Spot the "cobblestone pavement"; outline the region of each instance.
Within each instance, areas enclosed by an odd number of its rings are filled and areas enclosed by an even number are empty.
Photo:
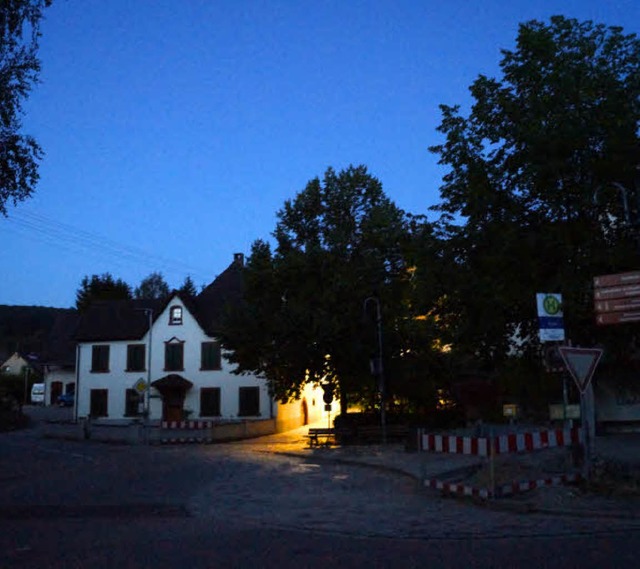
[[[354,497],[348,502],[358,504],[351,515],[343,514],[343,527],[362,525],[361,520],[383,517],[384,505],[392,502],[403,510],[413,522],[407,522],[401,532],[413,535],[437,519],[446,520],[452,512],[484,512],[490,518],[498,520],[501,514],[535,517],[534,513],[563,517],[582,517],[589,528],[599,525],[586,521],[607,519],[611,523],[633,523],[640,518],[640,499],[636,496],[606,496],[583,491],[575,487],[543,488],[511,497],[482,503],[443,497],[438,492],[419,488],[419,481],[429,478],[451,479],[452,472],[482,464],[483,459],[477,457],[431,453],[406,452],[401,444],[380,445],[307,448],[308,425],[289,432],[233,443],[190,447],[186,454],[181,451],[182,447],[157,451],[182,453],[183,457],[196,455],[204,460],[219,461],[224,457],[231,465],[221,481],[215,476],[215,487],[200,491],[190,502],[196,512],[203,515],[224,510],[220,506],[210,507],[209,500],[218,492],[240,497],[226,502],[225,506],[245,512],[248,519],[269,519],[270,523],[286,523],[297,527],[303,522],[313,528],[331,527],[332,521],[322,514],[340,507],[341,498],[334,501],[335,495]],[[599,438],[597,445],[601,453],[609,457],[640,461],[640,437],[629,435],[624,437]],[[233,474],[238,459],[251,471],[259,473],[258,480],[277,479],[277,484],[262,486],[258,483],[248,488],[237,487],[245,477]],[[348,465],[376,466],[377,474],[368,473],[366,477],[377,476],[379,485],[372,494],[372,488],[360,485]],[[419,510],[411,514],[414,503],[420,503],[431,512],[428,524]],[[289,505],[286,511],[279,511],[278,504],[295,494],[297,502]],[[384,495],[384,500],[372,504],[367,498],[376,494],[381,488]],[[393,488],[392,480],[401,486],[396,497],[391,489],[385,493],[385,487]],[[407,498],[417,492],[426,499]],[[406,474],[406,480],[397,481],[399,473]],[[387,528],[382,518],[377,528]],[[216,468],[216,473],[222,475],[224,468]],[[445,531],[455,526],[454,519]],[[258,511],[250,510],[254,504]],[[444,531],[442,523],[438,529]],[[317,498],[324,493],[324,499]]]
[[[437,492],[422,488],[419,482],[425,474],[435,476],[472,464],[478,458],[405,452],[401,446],[306,449],[305,428],[284,434],[225,445],[225,454],[233,458],[235,471],[219,471],[215,481],[192,497],[188,506],[196,515],[218,517],[235,516],[268,526],[360,535],[427,539],[476,537],[553,536],[640,531],[640,509],[630,508],[628,500],[618,503],[602,498],[589,497],[579,501],[577,489],[543,489],[512,499],[483,503],[444,497]],[[241,482],[247,478],[236,468],[243,459],[245,468],[260,472],[250,487]],[[218,449],[203,447],[212,460],[220,460]],[[222,503],[215,497],[220,495],[231,497]],[[571,509],[566,500],[573,501]]]

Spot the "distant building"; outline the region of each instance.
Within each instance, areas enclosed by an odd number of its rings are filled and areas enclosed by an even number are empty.
[[[0,372],[9,375],[22,375],[28,371],[31,377],[41,377],[42,373],[42,368],[40,364],[38,356],[35,354],[23,354],[19,352],[14,352],[11,356],[0,365]]]

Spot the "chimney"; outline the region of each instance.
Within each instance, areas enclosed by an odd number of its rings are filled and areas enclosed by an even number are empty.
[[[242,267],[244,266],[244,254],[242,253],[234,253],[234,263]]]

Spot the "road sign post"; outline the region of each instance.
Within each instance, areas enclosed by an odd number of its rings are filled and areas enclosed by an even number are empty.
[[[568,371],[573,378],[580,392],[580,401],[584,448],[583,476],[588,480],[590,476],[591,460],[595,437],[595,411],[593,401],[593,389],[591,383],[594,373],[604,350],[597,348],[583,348],[560,346],[559,351]]]
[[[565,337],[562,306],[562,295],[554,293],[536,293],[537,310],[539,321],[539,336],[541,342],[554,342],[563,341]]]

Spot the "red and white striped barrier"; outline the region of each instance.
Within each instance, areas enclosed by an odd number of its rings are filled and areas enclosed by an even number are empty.
[[[165,429],[207,429],[213,427],[216,423],[215,421],[197,420],[193,420],[191,421],[162,421],[161,427]]]
[[[496,489],[496,494],[502,496],[523,492],[543,487],[554,486],[558,486],[567,483],[577,482],[580,478],[580,474],[576,473],[571,473],[537,480],[520,482],[513,482],[509,484],[501,486]]]
[[[499,497],[527,491],[543,487],[556,486],[577,481],[581,478],[579,474],[573,473],[543,479],[528,481],[515,482],[497,487],[494,492],[487,488],[478,488],[460,483],[447,482],[434,479],[430,479],[424,480],[424,486],[447,493],[456,494],[462,496],[475,497],[485,499],[492,497]]]
[[[484,499],[489,498],[491,494],[488,489],[481,488],[477,488],[459,483],[446,482],[434,479],[426,479],[424,482],[424,486],[441,491],[446,493],[450,493],[464,496],[484,498]]]
[[[172,438],[164,438],[153,441],[151,441],[151,444],[158,445],[171,445],[194,444],[212,444],[216,441],[211,438],[182,437],[176,437]]]
[[[560,429],[525,433],[510,434],[493,437],[465,437],[445,435],[422,434],[421,441],[421,451],[484,456],[490,456],[490,444],[493,443],[493,454],[502,454],[524,452],[548,448],[569,446],[582,442],[582,430],[578,428],[561,430]]]

